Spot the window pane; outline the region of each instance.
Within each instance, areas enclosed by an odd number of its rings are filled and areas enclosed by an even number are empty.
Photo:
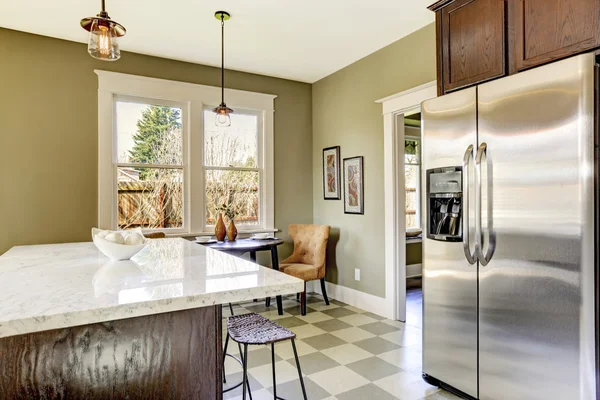
[[[414,140],[407,139],[405,142],[405,164],[417,164],[421,161],[419,159],[420,155],[420,151],[419,146],[420,144],[418,140]]]
[[[245,225],[259,225],[259,192],[258,188],[259,182],[259,173],[254,171],[208,170],[205,176],[206,192],[206,225],[214,225],[217,217],[217,213],[216,208],[223,204],[230,206],[237,214],[235,219],[236,224]]]
[[[418,188],[419,178],[419,166],[407,165],[405,167],[405,181],[406,203],[406,228],[418,228],[420,224],[417,220],[417,211],[419,208]]]
[[[205,166],[236,167],[242,167],[257,168],[258,116],[239,113],[235,113],[231,114],[231,127],[217,127],[214,122],[216,114],[209,109],[205,109],[204,114]]]
[[[120,167],[117,172],[118,180],[118,229],[128,229],[139,227],[151,229],[170,228],[180,228],[184,225],[182,220],[183,210],[183,170],[179,169],[144,168],[132,168]]]
[[[120,101],[116,101],[117,129],[117,148],[118,162],[123,163],[161,164],[170,165],[183,165],[183,149],[181,108]]]
[[[417,221],[417,217],[415,213],[411,214],[406,214],[406,229],[419,228],[419,222]]]

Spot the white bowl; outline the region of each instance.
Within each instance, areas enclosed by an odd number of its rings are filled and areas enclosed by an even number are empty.
[[[97,248],[106,256],[113,260],[128,260],[145,248],[148,243],[148,239],[144,238],[144,243],[139,245],[130,245],[114,243],[98,236],[97,234],[102,231],[96,228],[92,228],[92,233],[93,241]]]
[[[212,237],[210,236],[199,236],[195,238],[198,243],[206,243],[211,241],[212,239]]]
[[[274,236],[270,233],[257,233],[252,236],[253,239],[268,239]]]

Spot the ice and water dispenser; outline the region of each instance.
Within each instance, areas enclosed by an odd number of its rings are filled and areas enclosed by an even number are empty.
[[[427,237],[434,240],[445,241],[462,241],[462,217],[463,207],[462,184],[462,167],[445,167],[427,170],[426,174],[427,196]]]

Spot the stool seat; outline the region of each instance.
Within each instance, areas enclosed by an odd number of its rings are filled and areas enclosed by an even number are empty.
[[[228,318],[227,323],[228,332],[231,338],[238,343],[252,345],[263,345],[270,344],[292,339],[296,337],[295,333],[258,314],[252,313],[249,314],[237,315]]]

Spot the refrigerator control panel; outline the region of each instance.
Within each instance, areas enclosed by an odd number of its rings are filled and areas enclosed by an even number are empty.
[[[458,242],[462,241],[462,218],[463,206],[462,179],[462,166],[430,169],[426,171],[427,203],[427,237],[434,240],[443,241]]]

